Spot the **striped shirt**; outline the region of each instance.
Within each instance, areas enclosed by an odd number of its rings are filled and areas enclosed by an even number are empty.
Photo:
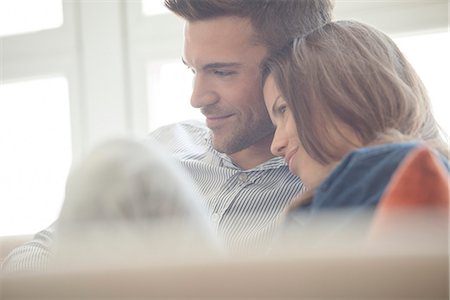
[[[165,146],[181,163],[197,183],[200,194],[204,196],[205,205],[209,214],[209,217],[219,236],[230,250],[260,250],[265,248],[273,237],[283,211],[290,202],[303,188],[302,182],[295,176],[290,173],[283,159],[278,157],[272,159],[252,169],[244,170],[234,164],[228,156],[213,149],[209,129],[200,122],[191,121],[170,125],[156,130],[152,135]]]
[[[230,252],[255,251],[264,251],[273,237],[281,218],[282,213],[293,197],[303,189],[303,185],[299,179],[290,173],[282,158],[274,158],[250,170],[244,170],[235,165],[227,155],[217,152],[212,146],[209,129],[199,122],[192,121],[165,126],[153,132],[151,136],[161,143],[189,173],[197,184],[198,192],[204,197],[203,201],[210,220],[218,235]],[[13,250],[5,260],[2,266],[3,271],[11,272],[43,269],[52,254],[51,246],[55,228],[55,224],[36,234],[33,240]]]

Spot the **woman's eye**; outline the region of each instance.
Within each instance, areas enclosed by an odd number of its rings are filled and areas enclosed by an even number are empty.
[[[284,114],[287,110],[287,105],[282,105],[278,108],[278,112],[281,114]]]

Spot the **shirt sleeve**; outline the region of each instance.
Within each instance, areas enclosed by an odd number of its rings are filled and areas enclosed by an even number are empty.
[[[45,270],[51,257],[52,257],[51,244],[53,240],[55,224],[54,222],[50,227],[37,233],[30,242],[28,242],[12,250],[5,259],[1,267],[2,271],[6,273],[19,273],[37,271]]]

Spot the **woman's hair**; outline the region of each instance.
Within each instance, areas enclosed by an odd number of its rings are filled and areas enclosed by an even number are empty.
[[[190,22],[205,20],[209,20],[215,18],[229,16],[235,16],[249,19],[257,34],[256,41],[268,48],[270,53],[278,50],[296,36],[306,33],[322,25],[331,20],[334,0],[165,0],[165,6],[174,13]]]
[[[425,87],[415,71],[392,40],[381,32],[369,26],[353,21],[338,21],[326,24],[302,37],[297,38],[265,62],[263,69],[263,80],[271,73],[279,90],[290,107],[295,119],[299,137],[307,153],[317,161],[324,164],[341,159],[343,154],[336,150],[336,133],[341,141],[346,140],[341,128],[350,128],[356,135],[362,145],[366,145],[409,140],[424,141],[448,157],[448,151],[440,136],[440,129],[431,111],[430,103]],[[349,149],[356,147],[347,138]]]

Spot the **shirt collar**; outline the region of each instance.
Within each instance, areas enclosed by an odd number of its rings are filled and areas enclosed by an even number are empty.
[[[210,133],[205,139],[208,146],[209,147],[209,151],[212,155],[211,159],[213,163],[219,165],[220,167],[224,167],[239,170],[243,170],[238,166],[236,165],[228,155],[217,151],[212,145],[212,139]],[[283,158],[279,157],[274,157],[269,160],[253,168],[245,171],[261,171],[265,170],[274,169],[287,166],[287,165]]]

